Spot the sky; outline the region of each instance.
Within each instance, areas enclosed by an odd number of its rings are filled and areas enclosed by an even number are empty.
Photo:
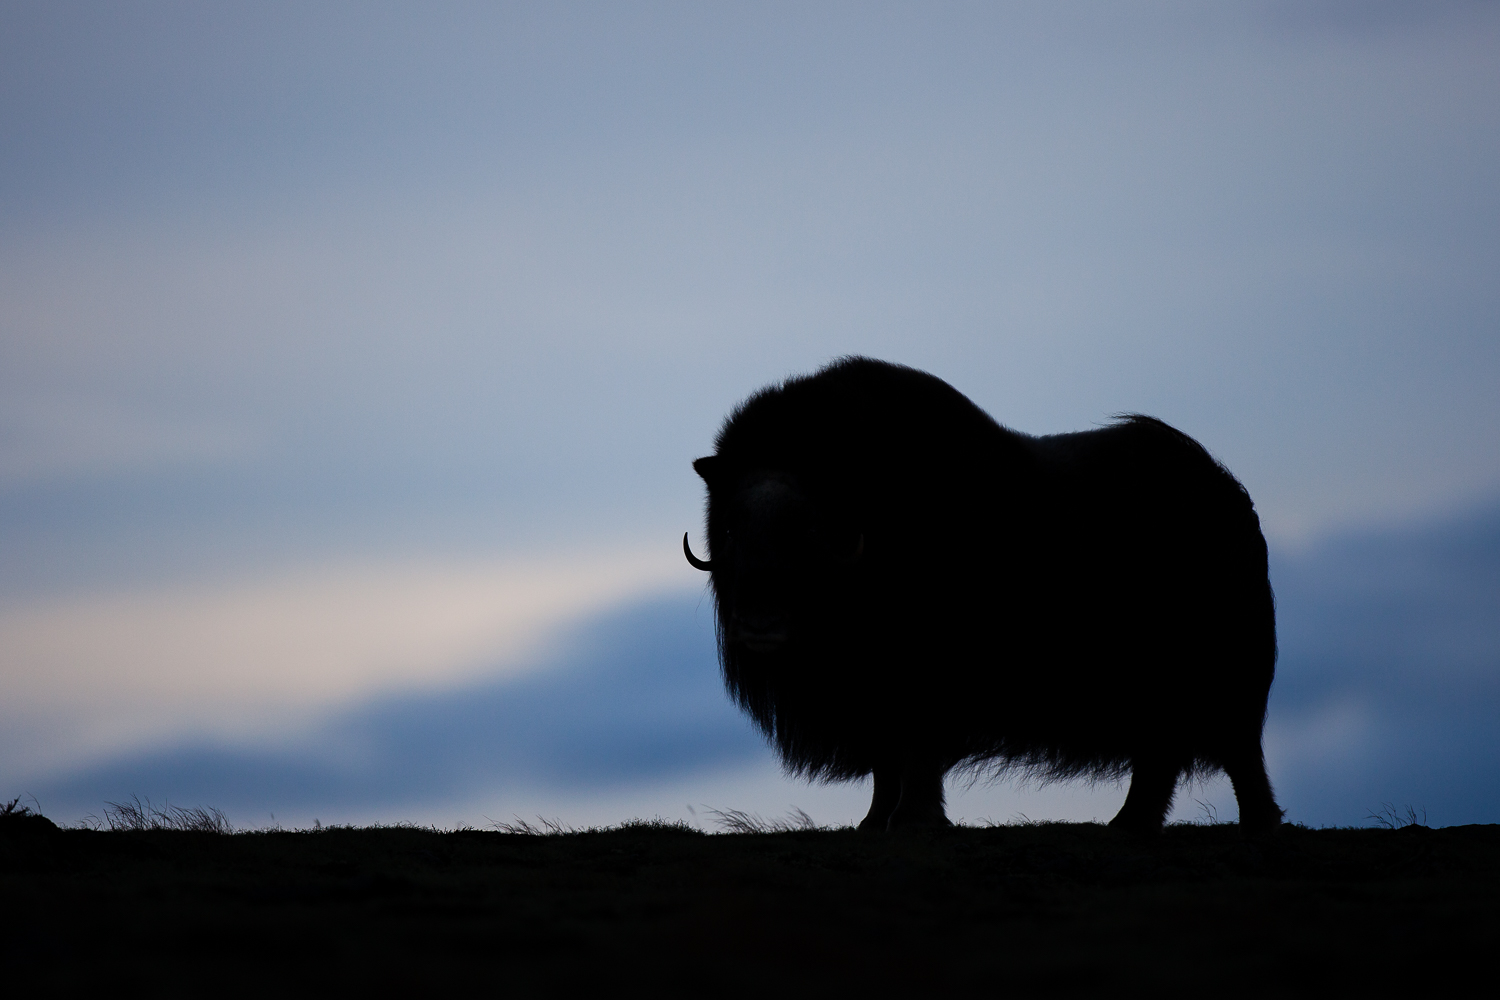
[[[1500,281],[1500,9],[1486,3],[237,4],[0,2],[0,789],[68,822],[134,794],[226,809],[239,824],[398,821],[478,824],[541,812],[581,824],[658,814],[700,823],[706,809],[807,810],[821,822],[857,819],[869,789],[790,782],[717,685],[710,600],[676,548],[685,529],[701,540],[702,486],[690,469],[730,407],[756,388],[853,352],[911,364],[946,379],[1007,426],[1033,434],[1089,429],[1124,411],[1155,414],[1204,442],[1250,489],[1272,548],[1282,653],[1266,736],[1273,778],[1293,820],[1359,825],[1386,802],[1429,809],[1434,822],[1500,822],[1493,719],[1500,708]],[[1116,785],[955,784],[949,812],[972,818],[1107,818],[1125,794]],[[1213,781],[1180,796],[1177,817],[1234,816],[1232,795]]]

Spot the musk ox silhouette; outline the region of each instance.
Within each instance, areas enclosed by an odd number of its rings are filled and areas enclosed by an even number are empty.
[[[691,564],[712,574],[722,668],[729,692],[769,738],[790,772],[825,781],[874,776],[873,801],[862,830],[945,824],[942,777],[952,768],[1017,769],[1035,777],[1131,777],[1127,800],[1111,825],[1148,831],[1162,826],[1181,775],[1223,769],[1233,781],[1243,827],[1264,830],[1281,821],[1265,767],[1261,739],[1276,656],[1274,604],[1259,520],[1246,490],[1192,438],[1153,418],[1133,414],[1095,431],[1035,437],[1005,429],[945,381],[907,367],[854,356],[756,393],[726,418],[713,454],[693,463],[707,485],[708,562],[683,547]]]

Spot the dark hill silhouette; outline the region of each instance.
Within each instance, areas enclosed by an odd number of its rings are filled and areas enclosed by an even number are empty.
[[[15,996],[119,987],[122,979],[149,979],[156,992],[263,993],[272,990],[498,988],[525,993],[709,990],[728,997],[903,990],[928,995],[1093,995],[1134,987],[1154,994],[1181,989],[1243,994],[1439,991],[1465,973],[1485,982],[1500,916],[1500,827],[1312,831],[1290,825],[1254,844],[1232,827],[1170,827],[1158,838],[1125,837],[1096,824],[1018,826],[869,837],[851,830],[709,836],[680,827],[645,824],[598,832],[545,836],[393,827],[227,835],[167,830],[95,832],[0,816],[0,957]]]

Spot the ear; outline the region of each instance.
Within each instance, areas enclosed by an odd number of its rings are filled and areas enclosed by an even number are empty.
[[[693,461],[693,468],[706,482],[712,485],[719,462],[718,456],[705,456]]]

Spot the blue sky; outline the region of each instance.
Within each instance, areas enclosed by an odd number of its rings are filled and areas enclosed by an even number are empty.
[[[1500,815],[1500,791],[1486,772],[1496,666],[1493,512],[1500,499],[1500,98],[1500,12],[1483,3],[556,5],[1,4],[0,14],[0,741],[4,787],[57,797],[62,814],[134,792],[283,816],[468,819],[541,807],[599,822],[681,801],[774,809],[811,802],[839,820],[860,794],[785,783],[715,691],[699,580],[675,557],[675,539],[701,522],[701,489],[690,468],[730,405],[761,384],[853,351],[905,362],[945,377],[1009,427],[1039,433],[1087,428],[1125,410],[1156,414],[1204,441],[1251,489],[1275,551],[1284,653],[1268,738],[1286,797],[1311,822],[1357,822],[1384,799],[1449,810],[1450,823]],[[658,726],[648,704],[624,701],[601,755],[637,770],[545,768],[568,725],[522,726],[570,703],[588,670],[649,691],[653,661],[702,700]],[[1116,789],[994,790],[954,800],[975,814],[1107,815]],[[422,727],[473,734],[464,764]],[[375,781],[390,753],[422,782]]]

